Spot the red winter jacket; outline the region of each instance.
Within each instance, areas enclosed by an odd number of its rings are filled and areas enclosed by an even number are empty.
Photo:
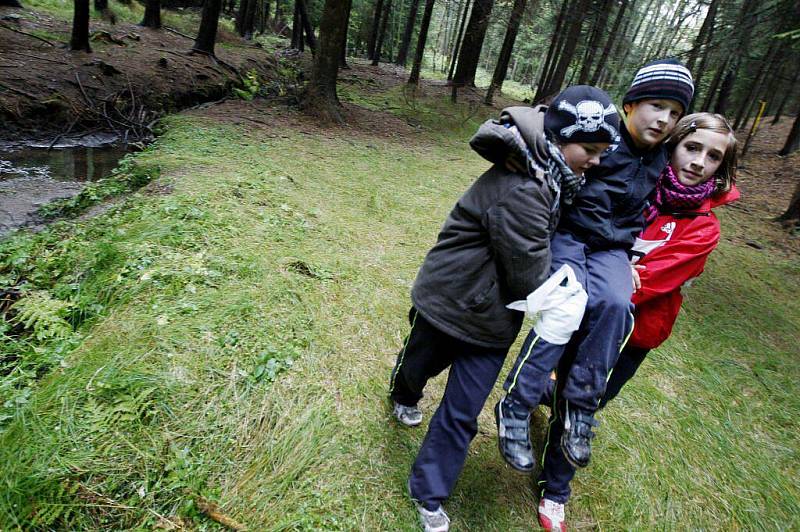
[[[652,349],[664,342],[670,335],[682,303],[681,286],[688,281],[699,276],[703,271],[707,258],[717,245],[720,237],[720,224],[712,209],[739,199],[739,192],[734,186],[728,193],[708,199],[698,210],[688,212],[659,214],[656,219],[647,226],[636,241],[632,250],[634,263],[647,267],[639,271],[642,287],[631,296],[635,307],[635,326],[629,343],[636,347]]]

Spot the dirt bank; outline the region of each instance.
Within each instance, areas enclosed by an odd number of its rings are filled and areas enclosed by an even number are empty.
[[[49,15],[22,8],[0,7],[0,122],[0,140],[51,137],[68,132],[95,130],[112,130],[138,133],[158,116],[204,102],[225,97],[247,71],[255,70],[263,81],[279,83],[276,66],[287,61],[280,51],[268,51],[223,30],[218,34],[217,59],[188,53],[193,43],[193,38],[167,29],[153,30],[123,22],[112,25],[106,22],[92,20],[92,53],[70,51],[66,46],[70,35],[70,25]],[[280,71],[286,76],[287,68]]]

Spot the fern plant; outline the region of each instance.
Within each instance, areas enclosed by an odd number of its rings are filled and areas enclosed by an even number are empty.
[[[73,331],[72,326],[64,319],[68,316],[74,305],[69,302],[53,298],[44,290],[30,291],[25,297],[17,301],[11,308],[15,313],[10,322],[16,325],[20,325],[32,335],[36,340],[61,339],[68,337]]]

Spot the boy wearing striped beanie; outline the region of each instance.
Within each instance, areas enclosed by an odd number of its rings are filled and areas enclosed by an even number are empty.
[[[620,142],[604,153],[599,164],[585,173],[586,182],[573,199],[572,205],[564,208],[558,228],[551,241],[551,273],[568,263],[589,295],[581,326],[566,345],[550,343],[532,330],[523,344],[522,350],[505,383],[506,395],[495,407],[500,451],[507,463],[519,471],[532,471],[534,464],[529,433],[530,411],[539,404],[548,385],[551,369],[557,368],[558,381],[552,404],[553,410],[539,485],[541,489],[539,520],[545,530],[564,530],[564,506],[570,495],[570,483],[578,467],[586,467],[590,458],[595,414],[605,391],[606,381],[633,326],[631,297],[634,289],[628,253],[644,225],[643,211],[661,173],[668,163],[668,153],[662,145],[690,104],[695,89],[688,69],[674,59],[652,61],[639,69],[623,100],[626,123],[620,127]]]

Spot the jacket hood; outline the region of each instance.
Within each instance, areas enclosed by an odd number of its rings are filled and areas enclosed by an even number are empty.
[[[547,170],[548,151],[544,131],[544,115],[548,107],[541,105],[536,107],[519,106],[506,108],[501,111],[500,118],[488,120],[482,124],[470,141],[470,146],[482,157],[493,163],[502,165],[510,158],[515,159],[523,167],[530,168],[528,161],[543,171]],[[515,135],[514,131],[508,128],[515,125],[520,136]]]
[[[735,185],[731,185],[731,189],[728,191],[720,195],[716,195],[712,196],[709,200],[709,208],[711,209],[737,201],[740,197],[740,193],[738,189]]]

